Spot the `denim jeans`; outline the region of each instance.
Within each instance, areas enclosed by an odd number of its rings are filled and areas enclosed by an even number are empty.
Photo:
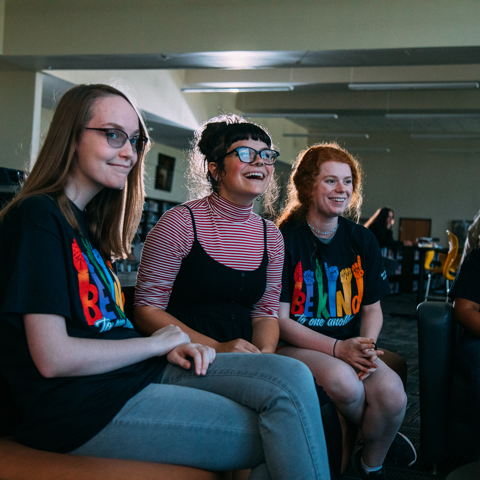
[[[127,402],[123,408],[102,431],[70,454],[140,460],[183,465],[212,470],[228,470],[254,467],[250,479],[304,479],[330,479],[326,448],[319,406],[312,375],[304,364],[294,359],[275,355],[237,354],[218,354],[205,376],[197,376],[194,371],[171,365],[167,366],[156,384],[151,384]]]
[[[459,369],[466,377],[470,381],[472,390],[472,397],[471,414],[475,430],[476,446],[476,450],[477,456],[480,456],[480,370],[480,340],[466,333],[465,333],[454,348],[454,362]]]

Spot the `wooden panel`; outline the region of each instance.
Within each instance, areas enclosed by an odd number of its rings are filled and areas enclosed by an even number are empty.
[[[400,218],[399,239],[404,242],[406,241],[410,241],[415,244],[417,238],[422,237],[430,237],[431,233],[431,219],[402,218]]]

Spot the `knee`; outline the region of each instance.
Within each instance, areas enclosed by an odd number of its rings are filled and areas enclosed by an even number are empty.
[[[407,397],[401,380],[395,373],[387,382],[383,382],[369,394],[368,403],[375,403],[378,408],[390,415],[396,415],[404,413],[407,405]]]
[[[349,404],[357,402],[364,394],[364,390],[362,382],[358,378],[357,374],[347,365],[348,368],[340,368],[330,374],[323,387],[334,403],[341,402],[339,403]]]
[[[302,362],[296,359],[289,357],[277,355],[266,355],[273,364],[271,367],[271,372],[273,373],[280,383],[286,382],[290,385],[294,384],[295,388],[299,388],[303,385],[307,385],[311,388],[314,384],[313,376],[309,368]]]

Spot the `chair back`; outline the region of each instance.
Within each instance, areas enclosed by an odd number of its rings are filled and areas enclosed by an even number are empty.
[[[428,250],[425,254],[424,270],[428,271],[430,270],[430,266],[433,260],[435,254],[434,250]]]
[[[425,255],[424,270],[429,274],[443,274],[443,267],[445,262],[446,256],[440,252],[439,256],[440,266],[431,266],[435,256],[435,250],[428,250]]]
[[[449,245],[449,249],[448,253],[443,269],[443,276],[448,280],[454,280],[456,272],[455,268],[452,268],[458,254],[458,239],[455,234],[447,230]]]

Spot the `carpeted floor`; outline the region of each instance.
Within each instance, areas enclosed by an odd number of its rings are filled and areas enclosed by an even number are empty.
[[[473,461],[472,457],[457,455],[448,455],[443,464],[439,465],[437,474],[432,474],[432,467],[421,460],[420,439],[419,386],[417,327],[415,316],[416,300],[416,294],[401,294],[387,297],[382,303],[384,315],[384,325],[378,343],[379,348],[383,347],[404,357],[408,364],[408,377],[407,390],[408,402],[406,414],[400,431],[407,436],[417,449],[418,457],[416,464],[409,468],[392,467],[387,470],[387,476],[389,480],[401,480],[405,479],[420,480],[444,480],[451,471],[462,465]],[[351,467],[342,477],[342,480],[355,480],[359,478]]]

